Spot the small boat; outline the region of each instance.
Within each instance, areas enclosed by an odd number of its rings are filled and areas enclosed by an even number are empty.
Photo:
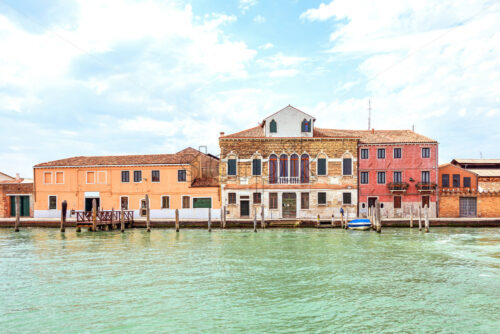
[[[367,218],[363,219],[355,219],[348,222],[348,228],[350,229],[363,230],[367,230],[371,228],[371,223],[370,219],[365,219]]]

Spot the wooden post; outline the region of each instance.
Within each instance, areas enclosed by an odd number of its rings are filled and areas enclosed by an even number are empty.
[[[226,206],[222,207],[224,208],[223,217],[223,229],[227,228],[226,227],[226,212],[227,214],[226,210]]]
[[[317,218],[316,228],[317,227],[321,226],[320,225],[320,216],[318,213]]]
[[[223,220],[224,210],[224,206],[222,206],[220,210],[220,228],[223,228]]]
[[[425,214],[425,233],[429,233],[429,208],[427,204],[426,204],[424,208]]]
[[[331,225],[333,229],[334,226],[334,215],[332,212]]]
[[[15,232],[19,232],[20,216],[20,196],[15,196],[15,207],[16,213],[15,211],[16,216],[15,225]]]
[[[114,218],[114,212],[115,214],[114,208],[112,208],[111,213],[111,228],[112,230],[116,229],[116,226]]]
[[[421,205],[419,205],[418,209],[418,213],[419,219],[418,217],[419,225],[419,231],[423,230],[422,229],[422,225],[421,212]]]
[[[150,225],[150,205],[149,198],[148,194],[145,195],[146,207],[146,224],[147,232],[151,232]]]
[[[209,209],[208,214],[208,232],[211,232],[211,210],[209,207],[208,211]]]
[[[62,203],[61,208],[62,208],[61,213],[61,221],[60,230],[61,232],[65,232],[65,226],[67,210],[67,202],[65,199]]]
[[[254,232],[257,232],[257,211],[255,206],[254,209],[254,217],[253,222]]]
[[[95,197],[92,201],[92,223],[93,221],[92,229],[94,232],[97,231],[97,221],[96,223],[97,215],[97,205]]]
[[[121,206],[120,217],[121,232],[124,233],[125,228],[124,215],[124,210],[123,206]]]
[[[382,229],[381,222],[381,208],[379,200],[377,198],[376,203],[376,213],[377,229],[377,233],[381,233],[381,227]]]
[[[176,232],[179,232],[179,211],[180,210],[176,209],[175,214],[175,224]]]
[[[411,203],[410,210],[410,228],[413,228],[413,206]]]
[[[262,203],[261,208],[261,228],[263,228],[264,230],[265,226],[265,217],[264,210],[264,206]]]

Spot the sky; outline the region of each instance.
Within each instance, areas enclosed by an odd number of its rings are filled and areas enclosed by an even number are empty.
[[[0,171],[11,175],[32,176],[32,165],[73,156],[164,153],[174,153],[186,147],[207,146],[209,152],[217,155],[219,132],[231,133],[255,126],[268,115],[290,104],[314,116],[318,127],[342,129],[368,129],[368,100],[372,107],[372,129],[410,129],[439,141],[439,163],[445,163],[454,158],[500,158],[500,2],[493,0],[383,0],[379,1],[249,0],[138,1],[126,0],[0,0]]]

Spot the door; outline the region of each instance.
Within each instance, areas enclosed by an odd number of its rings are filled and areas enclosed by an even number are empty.
[[[426,207],[424,206],[427,205],[427,207],[430,207],[430,196],[422,196],[422,208]]]
[[[368,207],[371,208],[375,207],[375,203],[377,199],[376,197],[368,197]]]
[[[147,200],[143,199],[141,201],[140,216],[145,217],[147,214],[147,208],[146,201]]]
[[[100,209],[100,200],[99,198],[89,198],[85,198],[85,211],[88,212],[92,211],[92,207],[93,201],[95,199],[96,201],[97,211],[101,210]]]
[[[19,196],[20,198],[20,217],[29,217],[30,215],[30,207],[29,196]],[[10,207],[11,217],[15,217],[16,215],[16,196],[10,196],[10,201],[11,205]]]
[[[283,193],[282,200],[282,217],[285,218],[296,218],[296,193]]]
[[[249,200],[240,200],[240,216],[243,217],[248,217],[249,215]]]
[[[459,209],[459,213],[460,217],[476,217],[477,215],[477,199],[474,197],[462,197],[460,198]]]

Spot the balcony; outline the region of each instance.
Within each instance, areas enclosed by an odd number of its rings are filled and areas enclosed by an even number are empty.
[[[416,182],[416,187],[419,192],[433,192],[436,190],[437,186],[437,184],[436,183],[424,182],[418,182],[417,184]]]
[[[409,184],[405,182],[391,182],[393,183],[388,183],[388,189],[392,192],[398,192],[405,193],[407,190],[409,186]]]
[[[274,179],[270,178],[269,181],[270,184],[298,184],[309,183],[309,178],[308,178],[305,180],[303,180],[307,182],[301,182],[301,181],[300,177],[278,177]]]

